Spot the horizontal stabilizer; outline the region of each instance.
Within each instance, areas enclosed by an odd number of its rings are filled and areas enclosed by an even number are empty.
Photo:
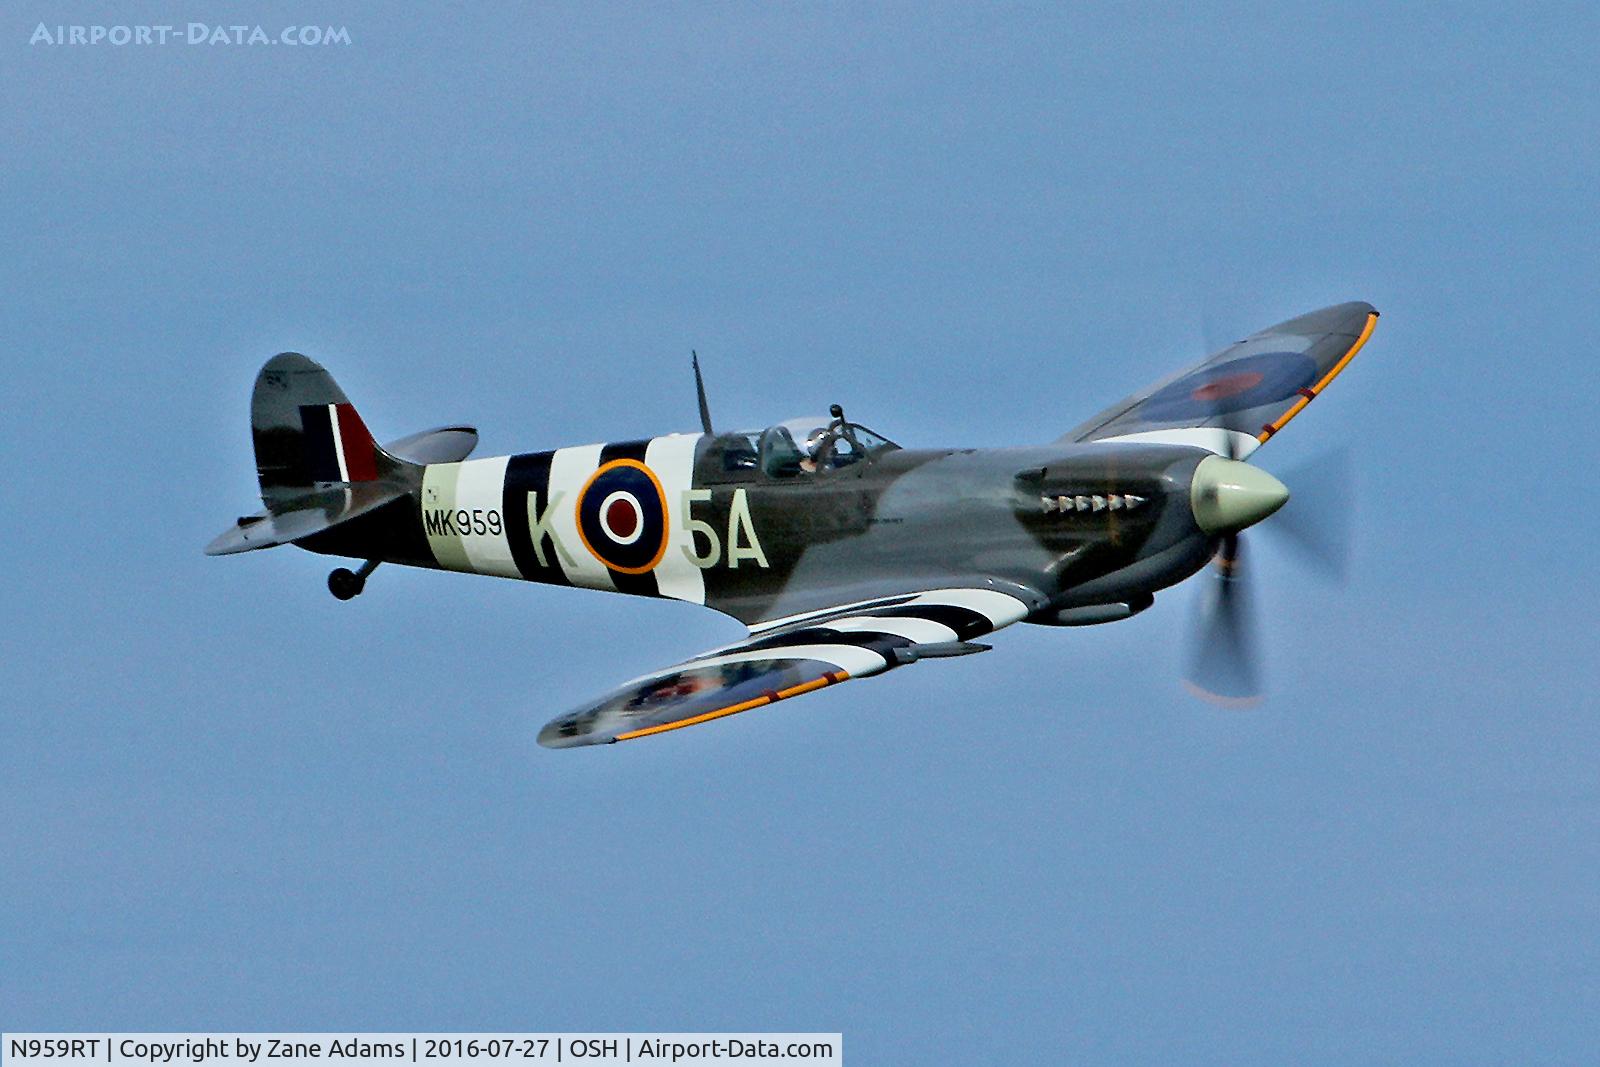
[[[389,482],[356,483],[308,493],[294,501],[294,506],[274,513],[262,512],[239,518],[234,525],[214,539],[205,549],[207,555],[232,554],[283,545],[322,532],[408,495],[408,486]]]
[[[478,434],[475,428],[463,426],[453,426],[433,429],[413,434],[384,445],[382,450],[396,458],[419,465],[459,462],[467,458],[478,443]]]

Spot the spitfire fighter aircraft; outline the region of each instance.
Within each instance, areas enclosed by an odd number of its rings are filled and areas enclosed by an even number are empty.
[[[1318,310],[1262,331],[1106,409],[1052,443],[997,449],[904,449],[833,408],[829,418],[790,419],[758,431],[714,432],[696,362],[702,432],[472,460],[476,430],[450,426],[378,445],[331,375],[303,354],[283,353],[267,361],[255,382],[250,415],[264,511],[241,518],[207,547],[208,554],[230,554],[285,544],[365,562],[330,573],[328,587],[342,601],[358,595],[375,567],[386,562],[688,601],[725,612],[749,627],[744,639],[632,681],[544,726],[539,743],[559,748],[635,739],[694,725],[925,660],[985,651],[978,638],[1017,622],[1066,627],[1117,621],[1149,608],[1155,595],[1216,561],[1223,573],[1206,630],[1211,636],[1190,684],[1228,700],[1255,696],[1235,595],[1241,531],[1273,514],[1289,497],[1282,482],[1244,461],[1308,406],[1364,346],[1378,314],[1363,302]]]

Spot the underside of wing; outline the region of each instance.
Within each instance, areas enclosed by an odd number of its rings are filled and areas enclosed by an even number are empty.
[[[1079,442],[1111,440],[1195,445],[1239,459],[1250,454],[1303,410],[1350,362],[1372,333],[1379,313],[1368,303],[1352,302],[1322,309],[1279,324],[1241,340],[1194,366],[1167,378],[1109,408],[1068,433],[1060,440]]]
[[[563,748],[630,740],[706,722],[813,692],[850,679],[871,676],[921,659],[963,655],[987,649],[972,639],[1020,620],[1034,607],[1020,596],[991,589],[943,589],[897,597],[867,605],[853,605],[791,621],[770,624],[741,641],[634,680],[543,727],[537,740],[546,747]]]
[[[840,659],[860,658],[862,667],[870,666],[862,655],[829,655],[828,659],[817,659],[806,649],[782,654],[738,655],[697,662],[691,661],[631,682],[597,701],[544,726],[537,739],[545,747],[564,748],[628,740],[702,723],[762,706],[848,680],[852,676]],[[838,650],[824,650],[825,656]]]

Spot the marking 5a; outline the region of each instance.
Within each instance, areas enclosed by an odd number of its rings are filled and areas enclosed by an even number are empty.
[[[714,568],[722,559],[724,542],[727,547],[727,565],[730,570],[737,569],[741,561],[748,560],[763,569],[770,567],[751,518],[746,488],[741,487],[734,490],[729,503],[725,543],[711,522],[693,517],[692,506],[698,502],[711,502],[713,494],[711,489],[689,489],[682,492],[682,513],[685,517],[685,529],[690,533],[692,545],[698,546],[700,538],[704,538],[707,546],[705,553],[698,553],[689,545],[683,546],[684,553],[693,564],[702,569]]]
[[[746,488],[735,488],[729,502],[725,526],[721,532],[712,521],[694,516],[694,504],[711,504],[713,494],[711,489],[688,489],[679,494],[683,528],[690,536],[690,543],[680,546],[685,557],[699,569],[712,569],[725,561],[729,570],[736,570],[743,561],[763,569],[771,568],[752,519]],[[552,524],[568,494],[560,491],[547,494],[541,505],[540,493],[531,490],[527,496],[529,533],[539,566],[552,566],[545,549],[547,540],[561,560],[571,563],[573,555]],[[502,528],[500,514],[494,509],[427,509],[424,514],[425,527],[430,536],[498,535]],[[587,543],[592,556],[610,565]]]

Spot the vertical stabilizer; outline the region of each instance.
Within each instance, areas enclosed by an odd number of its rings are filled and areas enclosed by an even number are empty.
[[[387,457],[377,445],[359,414],[329,373],[321,365],[298,353],[282,353],[267,362],[257,377],[251,404],[252,431],[259,479],[264,502],[270,507],[287,497],[300,496],[308,490],[335,484],[357,484],[378,481]]]

